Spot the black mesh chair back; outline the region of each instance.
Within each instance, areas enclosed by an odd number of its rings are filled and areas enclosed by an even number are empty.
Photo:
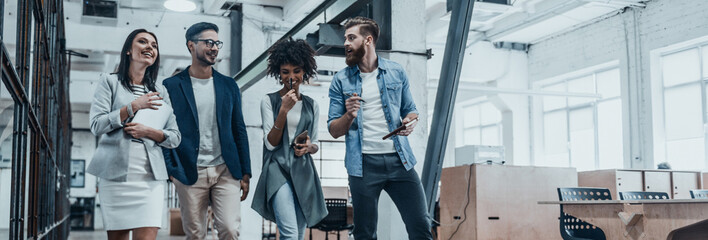
[[[562,201],[571,201],[594,200],[612,200],[612,198],[609,189],[603,188],[585,188],[577,187],[575,188],[558,188],[559,200]]]
[[[563,207],[561,204],[560,209],[560,231],[561,235],[564,240],[606,240],[605,234],[600,228],[569,215],[563,211]],[[605,188],[558,188],[559,201],[577,201],[600,200],[612,200],[611,195],[609,190]]]
[[[69,224],[71,230],[94,230],[93,220],[89,221],[84,221],[87,219],[93,219],[95,214],[94,215],[95,203],[95,198],[86,198],[78,197],[74,203],[70,207],[70,211]]]
[[[325,199],[326,206],[328,211],[328,215],[316,225],[312,227],[325,232],[336,231],[337,233],[337,239],[339,240],[339,232],[343,230],[349,230],[353,229],[353,225],[347,223],[347,199]],[[310,239],[312,239],[312,232],[310,232]],[[325,238],[328,240],[328,233]]]
[[[662,192],[633,192],[630,191],[626,192],[619,192],[620,200],[653,200],[670,199],[668,193]]]
[[[702,190],[690,190],[691,198],[694,199],[708,199],[708,190],[704,190],[706,189]]]
[[[326,206],[329,213],[318,225],[323,226],[332,226],[332,227],[340,225],[345,224],[347,219],[346,211],[347,199],[325,199]]]

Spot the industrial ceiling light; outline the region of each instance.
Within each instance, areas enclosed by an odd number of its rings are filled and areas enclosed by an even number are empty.
[[[163,6],[167,9],[174,11],[181,12],[188,12],[193,11],[196,9],[196,5],[194,2],[187,0],[168,0],[163,3]]]

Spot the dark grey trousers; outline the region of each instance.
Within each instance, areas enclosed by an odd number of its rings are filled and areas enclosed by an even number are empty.
[[[377,239],[378,202],[381,191],[385,190],[392,199],[400,213],[406,227],[409,239],[432,239],[430,220],[427,212],[422,184],[418,175],[413,168],[407,172],[396,153],[389,154],[363,155],[363,177],[349,176],[349,183],[352,197],[354,229],[353,234],[356,240],[362,240]]]

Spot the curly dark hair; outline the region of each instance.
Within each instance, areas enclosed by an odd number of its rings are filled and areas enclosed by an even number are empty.
[[[280,68],[282,65],[289,64],[302,67],[304,73],[303,77],[303,81],[309,83],[310,78],[316,75],[317,67],[315,59],[314,60],[315,53],[314,49],[302,39],[294,40],[291,38],[286,38],[275,43],[269,50],[267,75],[275,77],[281,85],[280,78]]]

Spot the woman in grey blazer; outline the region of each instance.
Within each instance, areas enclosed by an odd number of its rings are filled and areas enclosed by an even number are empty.
[[[109,239],[129,239],[129,234],[133,231],[133,239],[155,239],[162,222],[165,181],[168,177],[162,152],[160,147],[176,148],[182,139],[170,107],[168,94],[162,85],[154,83],[159,69],[159,57],[157,39],[154,34],[143,29],[137,29],[128,36],[123,46],[118,71],[112,74],[102,74],[94,96],[90,111],[90,121],[92,134],[100,137],[99,144],[86,172],[101,178],[98,186],[104,223]],[[143,109],[156,109],[166,107],[170,115],[163,129],[156,129],[131,121],[136,113]]]

